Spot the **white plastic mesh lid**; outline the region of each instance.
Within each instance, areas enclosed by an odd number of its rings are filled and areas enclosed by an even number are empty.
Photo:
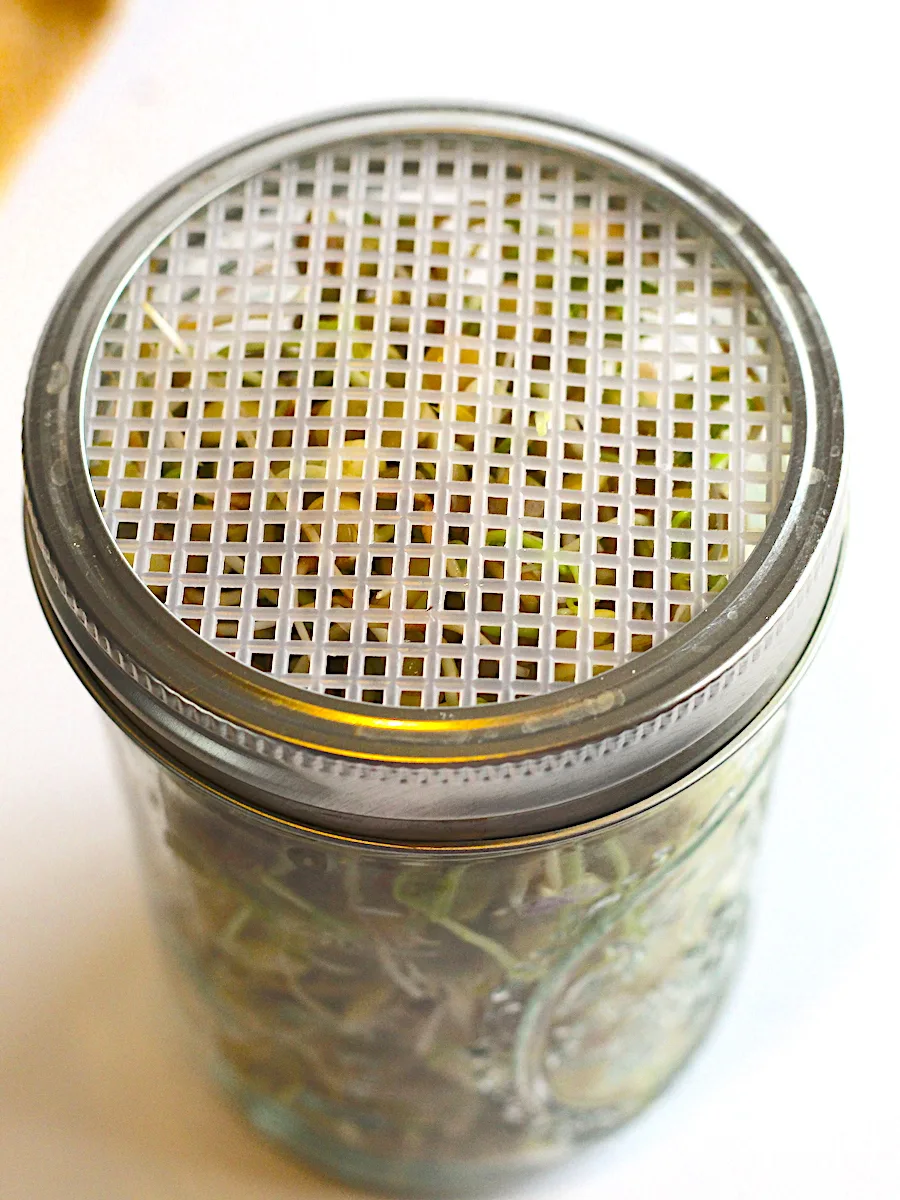
[[[84,444],[97,501],[120,550],[152,594],[198,635],[243,663],[306,689],[383,705],[464,706],[529,696],[588,679],[648,650],[700,613],[752,552],[777,501],[790,447],[790,401],[780,345],[749,282],[711,235],[649,184],[573,157],[498,139],[451,137],[346,142],[272,167],[194,213],[149,253],[116,301],[98,340],[87,383]]]

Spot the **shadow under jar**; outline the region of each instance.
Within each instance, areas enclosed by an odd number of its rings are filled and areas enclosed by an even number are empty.
[[[193,167],[126,216],[81,266],[47,325],[29,385],[25,425],[26,531],[33,576],[49,622],[69,661],[112,720],[157,921],[195,1031],[216,1075],[258,1128],[324,1168],[362,1185],[421,1193],[490,1187],[563,1158],[627,1120],[659,1092],[704,1034],[727,988],[740,949],[750,866],[788,696],[816,645],[837,571],[843,525],[840,397],[829,346],[804,290],[764,235],[727,200],[674,164],[602,134],[540,118],[439,106],[340,114],[268,132]]]

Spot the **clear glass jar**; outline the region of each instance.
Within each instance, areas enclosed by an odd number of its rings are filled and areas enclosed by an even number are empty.
[[[832,354],[808,295],[768,238],[724,196],[665,159],[590,130],[520,114],[422,106],[333,115],[261,134],[189,168],[123,218],[78,270],[47,325],[29,382],[24,429],[27,546],[36,586],[60,647],[115,724],[158,922],[196,1032],[217,1076],[262,1131],[346,1180],[419,1194],[486,1187],[559,1160],[628,1119],[659,1092],[701,1038],[727,988],[740,946],[749,868],[787,698],[815,646],[837,575],[843,531],[842,412]]]
[[[192,1023],[216,1076],[261,1132],[352,1183],[417,1193],[478,1188],[559,1160],[633,1116],[663,1088],[704,1035],[730,983],[741,947],[750,870],[785,711],[783,707],[703,773],[650,806],[550,838],[464,851],[379,846],[320,834],[249,809],[177,776],[120,733],[118,739],[156,920]]]

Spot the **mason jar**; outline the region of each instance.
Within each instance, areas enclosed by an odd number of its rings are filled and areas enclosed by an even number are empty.
[[[662,1090],[710,1027],[739,961],[756,840],[790,694],[819,640],[840,559],[843,528],[841,404],[831,351],[810,300],[780,254],[741,210],[679,166],[605,134],[543,118],[463,107],[423,106],[338,114],[266,132],[188,169],[123,218],[78,270],[46,326],[29,383],[25,418],[26,536],[37,591],[61,649],[110,720],[155,918],[193,1034],[216,1078],[260,1131],[352,1183],[420,1194],[492,1187],[559,1161],[628,1120]]]

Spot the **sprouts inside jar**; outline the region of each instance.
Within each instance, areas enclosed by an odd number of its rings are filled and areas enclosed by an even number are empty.
[[[741,941],[749,872],[783,711],[733,756],[667,802],[628,819],[560,844],[494,852],[429,853],[344,845],[264,820],[192,788],[121,739],[162,935],[181,972],[184,995],[218,1075],[264,1131],[341,1174],[390,1187],[412,1185],[422,1194],[451,1183],[457,1193],[483,1169],[532,1167],[565,1157],[575,1147],[622,1124],[656,1095],[702,1037],[729,982]]]

